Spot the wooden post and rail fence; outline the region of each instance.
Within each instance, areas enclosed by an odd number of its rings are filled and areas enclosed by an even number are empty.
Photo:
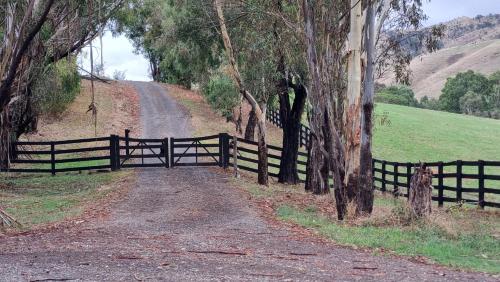
[[[241,172],[258,173],[258,143],[224,133],[210,136],[190,138],[150,139],[130,138],[130,131],[125,131],[125,137],[114,135],[107,137],[45,142],[35,141],[20,141],[14,144],[16,158],[11,161],[11,167],[1,170],[16,173],[49,173],[53,175],[74,171],[97,170],[118,170],[124,168],[218,166],[222,168],[234,167],[236,176]],[[451,162],[428,162],[424,165],[433,171],[434,200],[442,207],[446,202],[475,204],[481,208],[489,207],[500,208],[500,161],[468,161],[459,160]],[[402,196],[407,197],[413,170],[421,164],[408,162],[404,163],[373,159],[374,189],[390,193],[397,197]],[[282,148],[268,144],[268,168],[270,177],[278,177]],[[299,178],[306,179],[307,152],[299,152],[298,168]],[[308,134],[304,140],[308,141]]]

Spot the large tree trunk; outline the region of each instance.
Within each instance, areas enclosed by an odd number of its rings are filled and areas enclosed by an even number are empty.
[[[310,123],[311,135],[309,156],[305,189],[316,194],[324,194],[329,193],[328,176],[328,169],[326,152],[324,148],[324,137],[323,130],[325,122],[324,113],[324,90],[322,86],[319,69],[317,52],[316,47],[316,35],[314,23],[314,13],[313,4],[308,0],[303,0],[303,5],[307,54],[307,59],[309,74],[311,78],[310,99],[312,106],[311,122]]]
[[[0,169],[7,169],[9,166],[9,157],[11,136],[10,133],[10,125],[8,121],[8,110],[5,109],[4,111],[0,113]]]
[[[361,144],[361,93],[362,73],[361,58],[362,28],[363,24],[362,19],[362,8],[361,1],[357,0],[351,0],[351,7],[349,45],[348,72],[348,80],[347,101],[346,110],[344,114],[345,134],[345,151],[346,163],[345,167],[346,171],[345,184],[347,188],[347,195],[352,202],[358,192],[360,170]]]
[[[252,109],[249,114],[248,120],[246,125],[244,137],[247,141],[248,140],[254,141],[255,137],[255,130],[257,123],[257,117],[255,111]]]
[[[151,75],[153,79],[153,81],[158,82],[160,82],[160,77],[161,79],[160,73],[159,64],[156,60],[156,58],[150,58],[150,67]]]
[[[365,31],[365,44],[367,65],[364,82],[364,92],[362,100],[363,107],[361,114],[361,155],[360,168],[361,172],[359,184],[359,188],[356,195],[357,205],[357,214],[371,214],[373,209],[374,193],[373,181],[372,144],[372,119],[374,104],[373,105],[374,89],[374,66],[375,44],[375,5],[371,2],[367,8]]]
[[[322,145],[318,142],[318,138],[311,138],[310,147],[308,154],[307,168],[307,172],[305,186],[305,190],[317,195],[325,194],[329,193],[328,168],[327,162],[324,155],[322,151]]]
[[[45,7],[41,12],[41,16],[35,23],[33,27],[27,33],[25,37],[22,37],[18,35],[19,30],[14,30],[14,26],[11,31],[5,31],[5,33],[10,32],[13,34],[4,34],[4,41],[9,36],[14,35],[16,42],[13,42],[12,45],[7,45],[1,46],[10,50],[10,56],[1,59],[9,63],[5,65],[5,69],[2,68],[0,73],[1,77],[0,90],[0,113],[4,111],[4,109],[10,101],[11,97],[11,88],[16,78],[18,68],[30,45],[41,29],[46,20],[55,0],[48,0]],[[23,15],[27,18],[31,15],[32,10],[28,9],[30,11]],[[34,2],[30,2],[31,9],[33,9]],[[22,25],[18,29],[22,30],[26,27]],[[23,25],[25,22],[23,19]]]
[[[347,208],[348,200],[346,188],[344,184],[345,171],[344,162],[344,148],[339,133],[335,124],[335,117],[332,96],[326,98],[325,109],[325,147],[328,152],[329,156],[328,162],[331,173],[332,171],[334,192],[336,202],[337,216],[339,220],[343,220],[347,212]]]
[[[268,156],[267,158],[268,151],[266,139],[266,134],[265,115],[258,118],[258,156],[258,183],[262,185],[268,185]]]
[[[303,113],[307,96],[307,92],[304,85],[300,83],[293,83],[289,85],[294,89],[295,99],[294,97],[293,105],[291,108],[288,92],[288,87],[285,85],[281,91],[279,98],[280,102],[280,119],[282,123],[283,135],[282,140],[283,146],[282,157],[280,163],[280,169],[278,177],[278,182],[282,183],[295,184],[299,182],[298,172],[297,168],[298,154],[300,143],[300,131],[302,115]]]
[[[298,184],[299,180],[297,167],[299,144],[299,132],[301,124],[296,119],[290,118],[287,122],[283,124],[283,148],[281,156],[280,165],[280,169],[278,177],[278,183]]]

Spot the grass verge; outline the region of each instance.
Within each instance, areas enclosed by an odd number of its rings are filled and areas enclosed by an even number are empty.
[[[500,273],[500,241],[491,235],[491,227],[483,223],[479,224],[474,231],[462,231],[454,234],[434,222],[416,222],[408,226],[377,226],[372,222],[366,222],[358,226],[332,220],[320,214],[312,207],[301,210],[287,205],[282,205],[276,211],[279,218],[313,230],[319,234],[343,245],[372,248],[376,250],[388,250],[395,254],[416,257],[424,256],[433,262],[462,269],[494,273]]]
[[[80,216],[85,211],[86,205],[92,203],[94,204],[104,199],[116,190],[111,184],[117,180],[130,176],[131,172],[126,172],[106,173],[82,173],[62,174],[54,176],[48,175],[36,175],[26,174],[22,175],[4,176],[0,177],[0,204],[8,213],[19,221],[22,225],[21,230],[29,230],[41,225],[52,223]]]

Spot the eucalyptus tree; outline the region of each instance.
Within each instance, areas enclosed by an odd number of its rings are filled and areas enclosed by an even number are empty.
[[[267,9],[266,14],[271,17],[274,36],[273,51],[277,65],[277,92],[279,99],[279,110],[283,131],[282,141],[283,147],[280,163],[280,168],[277,180],[281,183],[295,184],[299,182],[297,166],[299,146],[300,144],[300,131],[302,124],[302,120],[307,99],[308,89],[307,91],[308,75],[307,66],[305,63],[304,49],[305,43],[303,35],[301,31],[302,24],[301,17],[301,10],[298,2],[277,0]]]
[[[252,0],[250,1],[226,1],[218,4],[224,8],[223,15],[227,18],[225,26],[227,31],[226,47],[231,47],[232,51],[228,52],[229,56],[233,53],[235,63],[238,71],[241,75],[241,82],[236,81],[240,86],[254,97],[259,107],[253,106],[247,125],[246,133],[251,132],[251,119],[255,118],[257,125],[265,123],[265,115],[259,116],[259,108],[264,114],[270,101],[277,97],[283,126],[283,148],[278,177],[278,182],[296,184],[299,180],[297,170],[297,160],[298,156],[300,127],[307,96],[307,68],[304,63],[304,54],[303,50],[304,42],[300,28],[300,8],[297,3],[286,1],[274,1]],[[259,128],[260,143],[262,143],[262,134]],[[259,167],[267,170],[263,164]],[[264,160],[263,154],[259,159]],[[245,100],[249,100],[244,93]]]
[[[11,120],[12,116],[31,112],[32,103],[33,87],[37,79],[41,79],[49,69],[50,65],[73,54],[90,41],[98,34],[98,30],[105,24],[113,12],[121,6],[123,0],[102,0],[101,12],[102,18],[92,12],[92,1],[71,1],[35,0],[13,1],[7,0],[1,2],[0,14],[4,20],[2,24],[2,44],[0,48],[0,74],[1,78],[0,93],[0,165],[6,166],[8,161],[9,144],[19,136],[26,127],[18,127],[21,131],[13,134],[12,129],[16,127]],[[43,95],[50,95],[49,91]]]
[[[214,7],[217,13],[219,24],[221,34],[229,64],[230,72],[236,84],[241,95],[250,105],[256,116],[258,132],[258,182],[262,185],[268,185],[268,168],[266,126],[266,100],[265,96],[266,90],[262,88],[261,102],[257,98],[258,89],[254,85],[261,85],[261,87],[265,87],[266,83],[264,82],[258,84],[254,83],[248,83],[241,74],[239,66],[235,58],[240,54],[236,53],[226,24],[226,18],[224,14],[224,0],[214,0]],[[256,73],[251,72],[246,74],[249,81],[255,80]],[[250,92],[252,88],[246,85],[253,85],[254,92]],[[236,8],[229,4],[226,7]],[[268,77],[262,76],[260,77],[264,80]],[[265,69],[265,65],[260,65],[263,69]],[[252,57],[252,54],[247,55]]]
[[[312,104],[311,123],[312,136],[306,188],[318,193],[328,192],[329,186],[328,175],[332,173],[339,219],[344,219],[348,203],[353,202],[356,206],[356,214],[371,213],[373,206],[373,195],[371,150],[374,76],[389,67],[394,69],[401,80],[409,77],[407,66],[409,62],[408,57],[401,45],[408,33],[398,32],[409,27],[419,28],[424,17],[420,0],[331,0],[317,1],[303,0],[304,27],[309,73],[311,78],[309,98]],[[432,51],[434,43],[441,33],[439,27],[424,35],[417,38]]]
[[[217,22],[210,3],[197,0],[184,0],[180,1],[164,0],[126,0],[129,2],[114,16],[113,27],[114,33],[123,33],[132,41],[137,52],[142,53],[149,61],[151,75],[154,81],[166,82],[190,87],[194,84],[204,83],[208,81],[209,73],[220,65],[220,57],[222,46],[216,27]]]
[[[225,12],[230,20],[227,24],[230,36],[245,86],[256,98],[263,108],[277,97],[283,130],[282,142],[283,146],[278,177],[278,182],[294,184],[298,183],[297,160],[298,156],[300,128],[307,96],[307,89],[305,85],[307,81],[307,68],[305,64],[303,48],[304,42],[300,28],[300,6],[295,2],[277,0],[273,1],[253,0],[251,1],[226,1]],[[250,113],[247,125],[245,137],[250,137],[252,130],[252,119],[257,120],[254,108]]]

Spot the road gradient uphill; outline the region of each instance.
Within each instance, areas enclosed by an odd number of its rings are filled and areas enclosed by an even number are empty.
[[[314,239],[302,238],[285,227],[270,224],[259,215],[258,208],[252,205],[243,193],[232,187],[228,176],[209,168],[138,169],[137,181],[124,199],[112,206],[110,216],[68,228],[11,237],[0,238],[0,281],[40,281],[44,280],[125,281],[161,280],[176,281],[236,280],[341,281],[452,281],[493,281],[493,277],[475,273],[463,273],[436,266],[415,263],[403,258],[373,256],[367,252],[340,247]],[[143,137],[151,138],[178,137],[189,137],[191,132],[188,113],[173,100],[161,86],[155,83],[133,82],[140,96]]]

